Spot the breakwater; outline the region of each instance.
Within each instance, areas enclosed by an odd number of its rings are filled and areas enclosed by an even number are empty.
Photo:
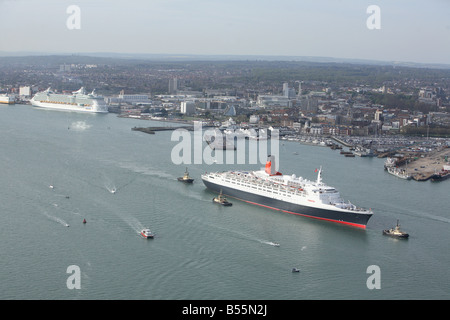
[[[139,131],[150,134],[154,134],[158,131],[167,131],[171,130],[184,129],[189,131],[193,131],[193,126],[179,126],[175,127],[133,127],[131,130],[135,131]]]

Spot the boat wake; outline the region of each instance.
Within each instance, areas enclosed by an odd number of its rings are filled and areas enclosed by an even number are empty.
[[[121,168],[129,170],[134,172],[159,178],[166,179],[172,179],[177,178],[170,174],[165,172],[154,168],[152,167],[143,166],[138,164],[132,163],[118,163]]]
[[[109,179],[105,179],[108,180],[104,183],[104,187],[112,194],[114,194],[121,189],[122,189],[134,182],[137,177],[138,176],[135,176],[128,181],[118,186],[113,182]]]
[[[114,186],[105,186],[105,187],[110,193],[115,194],[117,190],[118,189]]]
[[[426,214],[423,215],[423,217],[436,221],[447,223],[450,223],[450,219],[448,218],[435,215],[426,213]]]
[[[134,217],[129,216],[127,217],[122,217],[122,220],[137,233],[140,234],[141,231],[145,228],[146,228],[141,222]]]
[[[425,219],[429,219],[435,221],[446,223],[450,223],[450,218],[439,216],[438,215],[425,212],[416,210],[411,210],[407,211],[402,208],[398,208],[394,206],[392,206],[392,210],[390,207],[389,209],[383,208],[376,209],[378,213],[379,212],[386,215],[390,218],[392,217],[392,212],[397,212],[397,216],[401,216],[402,215],[416,217]]]
[[[69,224],[67,222],[60,218],[55,216],[53,216],[49,214],[45,211],[43,211],[42,214],[47,217],[47,218],[60,224],[66,227],[69,227]]]
[[[280,245],[280,244],[275,242],[262,240],[260,242],[264,244],[270,245],[272,246],[279,247]]]
[[[256,236],[253,236],[244,232],[240,232],[236,230],[234,230],[228,229],[218,225],[214,225],[213,227],[216,228],[216,231],[221,231],[222,233],[237,239],[240,239],[245,241],[256,242],[261,244],[268,245],[276,247],[280,247],[280,244],[276,242],[264,239],[261,239]]]
[[[93,126],[91,125],[87,125],[85,121],[75,121],[77,122],[73,122],[68,128],[76,131],[84,131]]]

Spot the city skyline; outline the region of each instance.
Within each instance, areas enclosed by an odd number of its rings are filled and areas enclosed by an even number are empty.
[[[288,56],[331,57],[339,59],[352,59],[425,63],[450,64],[450,24],[447,15],[450,10],[450,2],[443,0],[421,1],[349,0],[293,1],[249,0],[240,2],[233,0],[173,0],[133,1],[99,0],[94,2],[85,0],[72,1],[42,0],[37,7],[32,0],[0,0],[0,10],[6,13],[0,22],[0,28],[3,32],[0,52],[35,52],[68,54],[90,52],[185,55]],[[380,9],[379,29],[370,29],[367,24],[373,13],[367,9],[374,4]],[[68,28],[74,13],[69,10],[70,5],[79,8],[78,28]]]

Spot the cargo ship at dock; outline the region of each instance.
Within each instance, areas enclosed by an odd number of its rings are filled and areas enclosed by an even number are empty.
[[[339,192],[333,187],[329,186],[322,182],[322,169],[317,169],[317,181],[311,181],[294,175],[283,175],[275,170],[275,160],[274,156],[269,156],[265,168],[258,171],[233,171],[209,173],[205,173],[201,177],[206,187],[217,193],[221,192],[225,195],[252,204],[288,213],[317,219],[329,221],[365,229],[370,218],[373,214],[372,210],[360,208],[349,202],[345,202],[340,196]]]
[[[30,101],[33,106],[47,109],[51,109],[65,111],[72,111],[90,113],[108,113],[108,107],[102,96],[97,95],[94,90],[92,93],[87,93],[84,86],[77,91],[71,93],[73,94],[59,94],[54,92],[49,88],[42,92],[37,93]]]
[[[442,181],[446,180],[450,178],[450,166],[448,165],[444,165],[442,170],[436,173],[431,177],[431,181],[435,182]]]

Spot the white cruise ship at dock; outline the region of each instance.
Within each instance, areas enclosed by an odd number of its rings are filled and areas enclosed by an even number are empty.
[[[76,91],[71,94],[61,94],[55,93],[49,88],[42,92],[37,93],[30,101],[33,106],[42,108],[59,110],[92,113],[108,113],[108,107],[102,96],[97,95],[94,91],[88,94],[83,86],[77,91]]]
[[[249,203],[276,210],[317,219],[331,221],[365,229],[368,221],[373,214],[372,210],[361,208],[343,200],[336,189],[323,183],[321,176],[321,168],[318,172],[317,181],[312,181],[293,175],[283,175],[275,170],[274,157],[269,155],[265,170],[255,171],[235,171],[208,173],[202,175],[202,179],[206,187],[216,192],[223,192],[223,194]]]

